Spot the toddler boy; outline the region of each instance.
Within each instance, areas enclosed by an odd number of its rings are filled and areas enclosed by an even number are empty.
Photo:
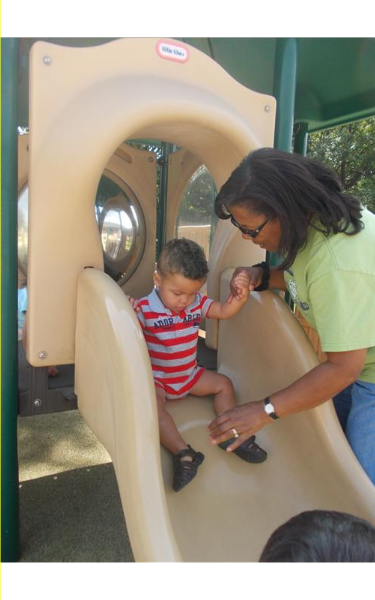
[[[174,470],[173,489],[178,492],[195,477],[198,468],[204,459],[204,455],[192,449],[181,436],[172,418],[165,408],[165,402],[183,398],[189,394],[199,396],[214,395],[214,409],[218,415],[236,406],[232,381],[225,375],[206,370],[197,364],[196,358],[199,328],[202,318],[226,319],[235,315],[247,301],[249,293],[249,278],[244,272],[236,278],[237,297],[230,295],[226,301],[221,303],[201,294],[200,290],[206,279],[208,271],[207,262],[202,248],[193,241],[184,238],[170,240],[161,251],[154,276],[154,290],[147,296],[132,302],[143,330],[150,357],[156,390],[161,444],[173,455]],[[234,451],[243,460],[254,463],[264,462],[268,455],[255,442],[253,435]],[[233,438],[220,445],[224,450],[233,442]],[[236,438],[239,433],[234,431]]]

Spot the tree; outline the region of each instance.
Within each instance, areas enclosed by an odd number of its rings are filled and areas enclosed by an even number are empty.
[[[368,119],[331,129],[318,132],[310,135],[308,145],[308,155],[326,164],[337,173],[343,185],[344,190],[358,197],[364,206],[375,213],[375,116]]]

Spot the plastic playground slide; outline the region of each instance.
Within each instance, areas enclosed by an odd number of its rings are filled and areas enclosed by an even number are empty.
[[[82,415],[112,457],[133,552],[137,561],[256,561],[271,532],[288,518],[306,509],[321,508],[348,511],[375,523],[375,489],[359,465],[342,432],[331,403],[272,424],[258,434],[259,443],[269,452],[267,462],[253,466],[210,445],[206,427],[214,416],[211,399],[188,398],[169,407],[187,442],[207,456],[192,484],[176,495],[171,489],[171,456],[160,450],[154,387],[147,349],[136,317],[121,288],[103,272],[103,250],[95,218],[94,199],[104,168],[125,139],[165,140],[186,149],[208,168],[218,190],[243,157],[252,149],[273,144],[276,109],[275,98],[244,88],[204,53],[174,40],[149,38],[119,40],[89,48],[70,48],[44,42],[35,43],[30,54],[30,113],[28,291],[29,295],[27,359],[34,367],[75,363],[76,391]],[[236,317],[219,325],[207,320],[207,345],[218,350],[218,369],[232,378],[239,403],[260,399],[284,387],[319,363],[305,332],[282,300],[273,292],[254,293],[245,307]],[[227,295],[232,266],[259,262],[265,253],[241,238],[229,223],[219,222],[210,250],[208,293],[213,298]],[[174,230],[177,206],[171,205],[166,229]],[[147,276],[135,273],[132,285],[147,285]],[[147,243],[154,249],[155,234],[146,226]],[[155,208],[156,198],[150,198],[150,210]],[[147,269],[154,269],[153,254]]]
[[[349,512],[375,523],[375,489],[355,458],[341,430],[331,402],[267,426],[258,435],[258,441],[268,452],[267,462],[256,465],[249,464],[209,444],[206,425],[215,417],[211,399],[189,397],[168,407],[188,443],[205,454],[205,460],[193,482],[178,494],[171,489],[172,463],[170,455],[159,447],[156,405],[152,376],[146,346],[136,317],[123,292],[108,276],[93,268],[87,268],[79,275],[76,338],[76,391],[81,414],[112,457],[135,561],[256,562],[268,538],[275,528],[292,516],[309,509],[330,509]],[[273,292],[253,293],[245,308],[235,318],[219,323],[218,369],[232,378],[239,403],[259,399],[286,386],[319,363],[302,328],[283,301]],[[226,269],[220,279],[221,296],[226,296],[232,270]]]

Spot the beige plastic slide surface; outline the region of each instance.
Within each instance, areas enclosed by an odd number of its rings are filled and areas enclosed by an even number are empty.
[[[308,509],[331,509],[352,513],[375,523],[375,489],[357,462],[341,430],[331,403],[272,424],[258,433],[258,441],[268,452],[268,461],[259,465],[251,465],[209,444],[206,428],[214,416],[211,398],[189,398],[167,405],[169,410],[187,442],[205,454],[206,458],[193,482],[177,494],[171,490],[172,468],[170,455],[162,449],[162,468],[165,490],[161,478],[154,392],[147,351],[130,305],[112,281],[100,272],[89,269],[81,273],[78,294],[76,389],[81,413],[113,458],[126,520],[136,561],[181,560],[195,562],[256,562],[270,534],[288,518]],[[232,378],[239,403],[259,399],[287,385],[318,364],[317,357],[300,325],[280,298],[272,292],[253,293],[245,308],[233,319],[219,324],[219,370]],[[226,270],[221,279],[222,297],[227,295],[232,270]]]
[[[28,277],[29,296],[27,357],[30,363],[39,366],[74,363],[74,352],[77,282],[81,269],[87,265],[103,269],[102,252],[95,219],[94,204],[97,187],[106,164],[119,145],[126,139],[160,139],[174,143],[194,153],[207,167],[219,188],[244,156],[255,147],[273,145],[276,102],[274,98],[253,92],[238,83],[214,61],[200,51],[172,40],[166,42],[174,46],[179,45],[186,52],[187,60],[180,63],[162,56],[162,40],[156,38],[119,39],[104,45],[87,48],[69,48],[43,42],[34,43],[30,55],[30,172],[29,187],[30,199]],[[217,251],[225,253],[234,233],[230,224],[221,224],[221,240]],[[218,292],[217,270],[213,267],[209,282],[213,295]],[[219,266],[229,266],[219,253],[215,259]]]
[[[130,539],[135,558],[139,561],[180,561],[180,556],[167,508],[161,472],[159,438],[154,387],[146,345],[141,330],[134,312],[122,291],[110,277],[95,269],[84,269],[79,276],[77,310],[75,389],[78,396],[78,409],[92,430],[108,451],[113,461]]]

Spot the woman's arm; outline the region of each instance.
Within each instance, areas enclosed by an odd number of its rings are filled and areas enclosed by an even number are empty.
[[[306,410],[313,408],[323,403],[354,382],[358,377],[363,369],[367,352],[367,348],[345,352],[327,353],[327,362],[320,364],[299,379],[290,386],[270,396],[270,400],[274,406],[276,414],[281,418]],[[240,434],[239,438],[230,446],[230,450],[234,450],[247,439],[256,433],[265,425],[270,424],[273,420],[264,411],[263,400],[256,402],[251,402],[230,410],[215,419],[209,426],[209,433],[212,443],[217,444],[232,437],[231,429],[235,428]]]
[[[230,285],[232,296],[237,297],[236,288],[234,282],[240,274],[246,274],[249,279],[249,291],[252,292],[257,287],[262,284],[264,271],[261,267],[255,266],[251,267],[240,267],[236,268],[233,274]],[[269,287],[275,289],[286,291],[287,289],[284,278],[284,271],[276,268],[270,268]]]
[[[241,299],[235,297],[231,295],[226,301],[222,303],[215,301],[210,305],[207,317],[211,319],[218,319],[222,320],[231,318],[243,307],[246,302],[248,298],[245,296]]]
[[[270,272],[269,285],[270,288],[275,289],[286,291],[287,291],[287,287],[285,283],[284,274],[284,270],[279,270],[276,268],[270,268]]]
[[[281,417],[287,416],[304,410],[316,407],[331,398],[351,384],[355,382],[363,369],[367,353],[367,349],[356,350],[343,352],[327,353],[327,361],[317,366],[286,389],[275,394],[270,398],[275,407],[276,413]]]

